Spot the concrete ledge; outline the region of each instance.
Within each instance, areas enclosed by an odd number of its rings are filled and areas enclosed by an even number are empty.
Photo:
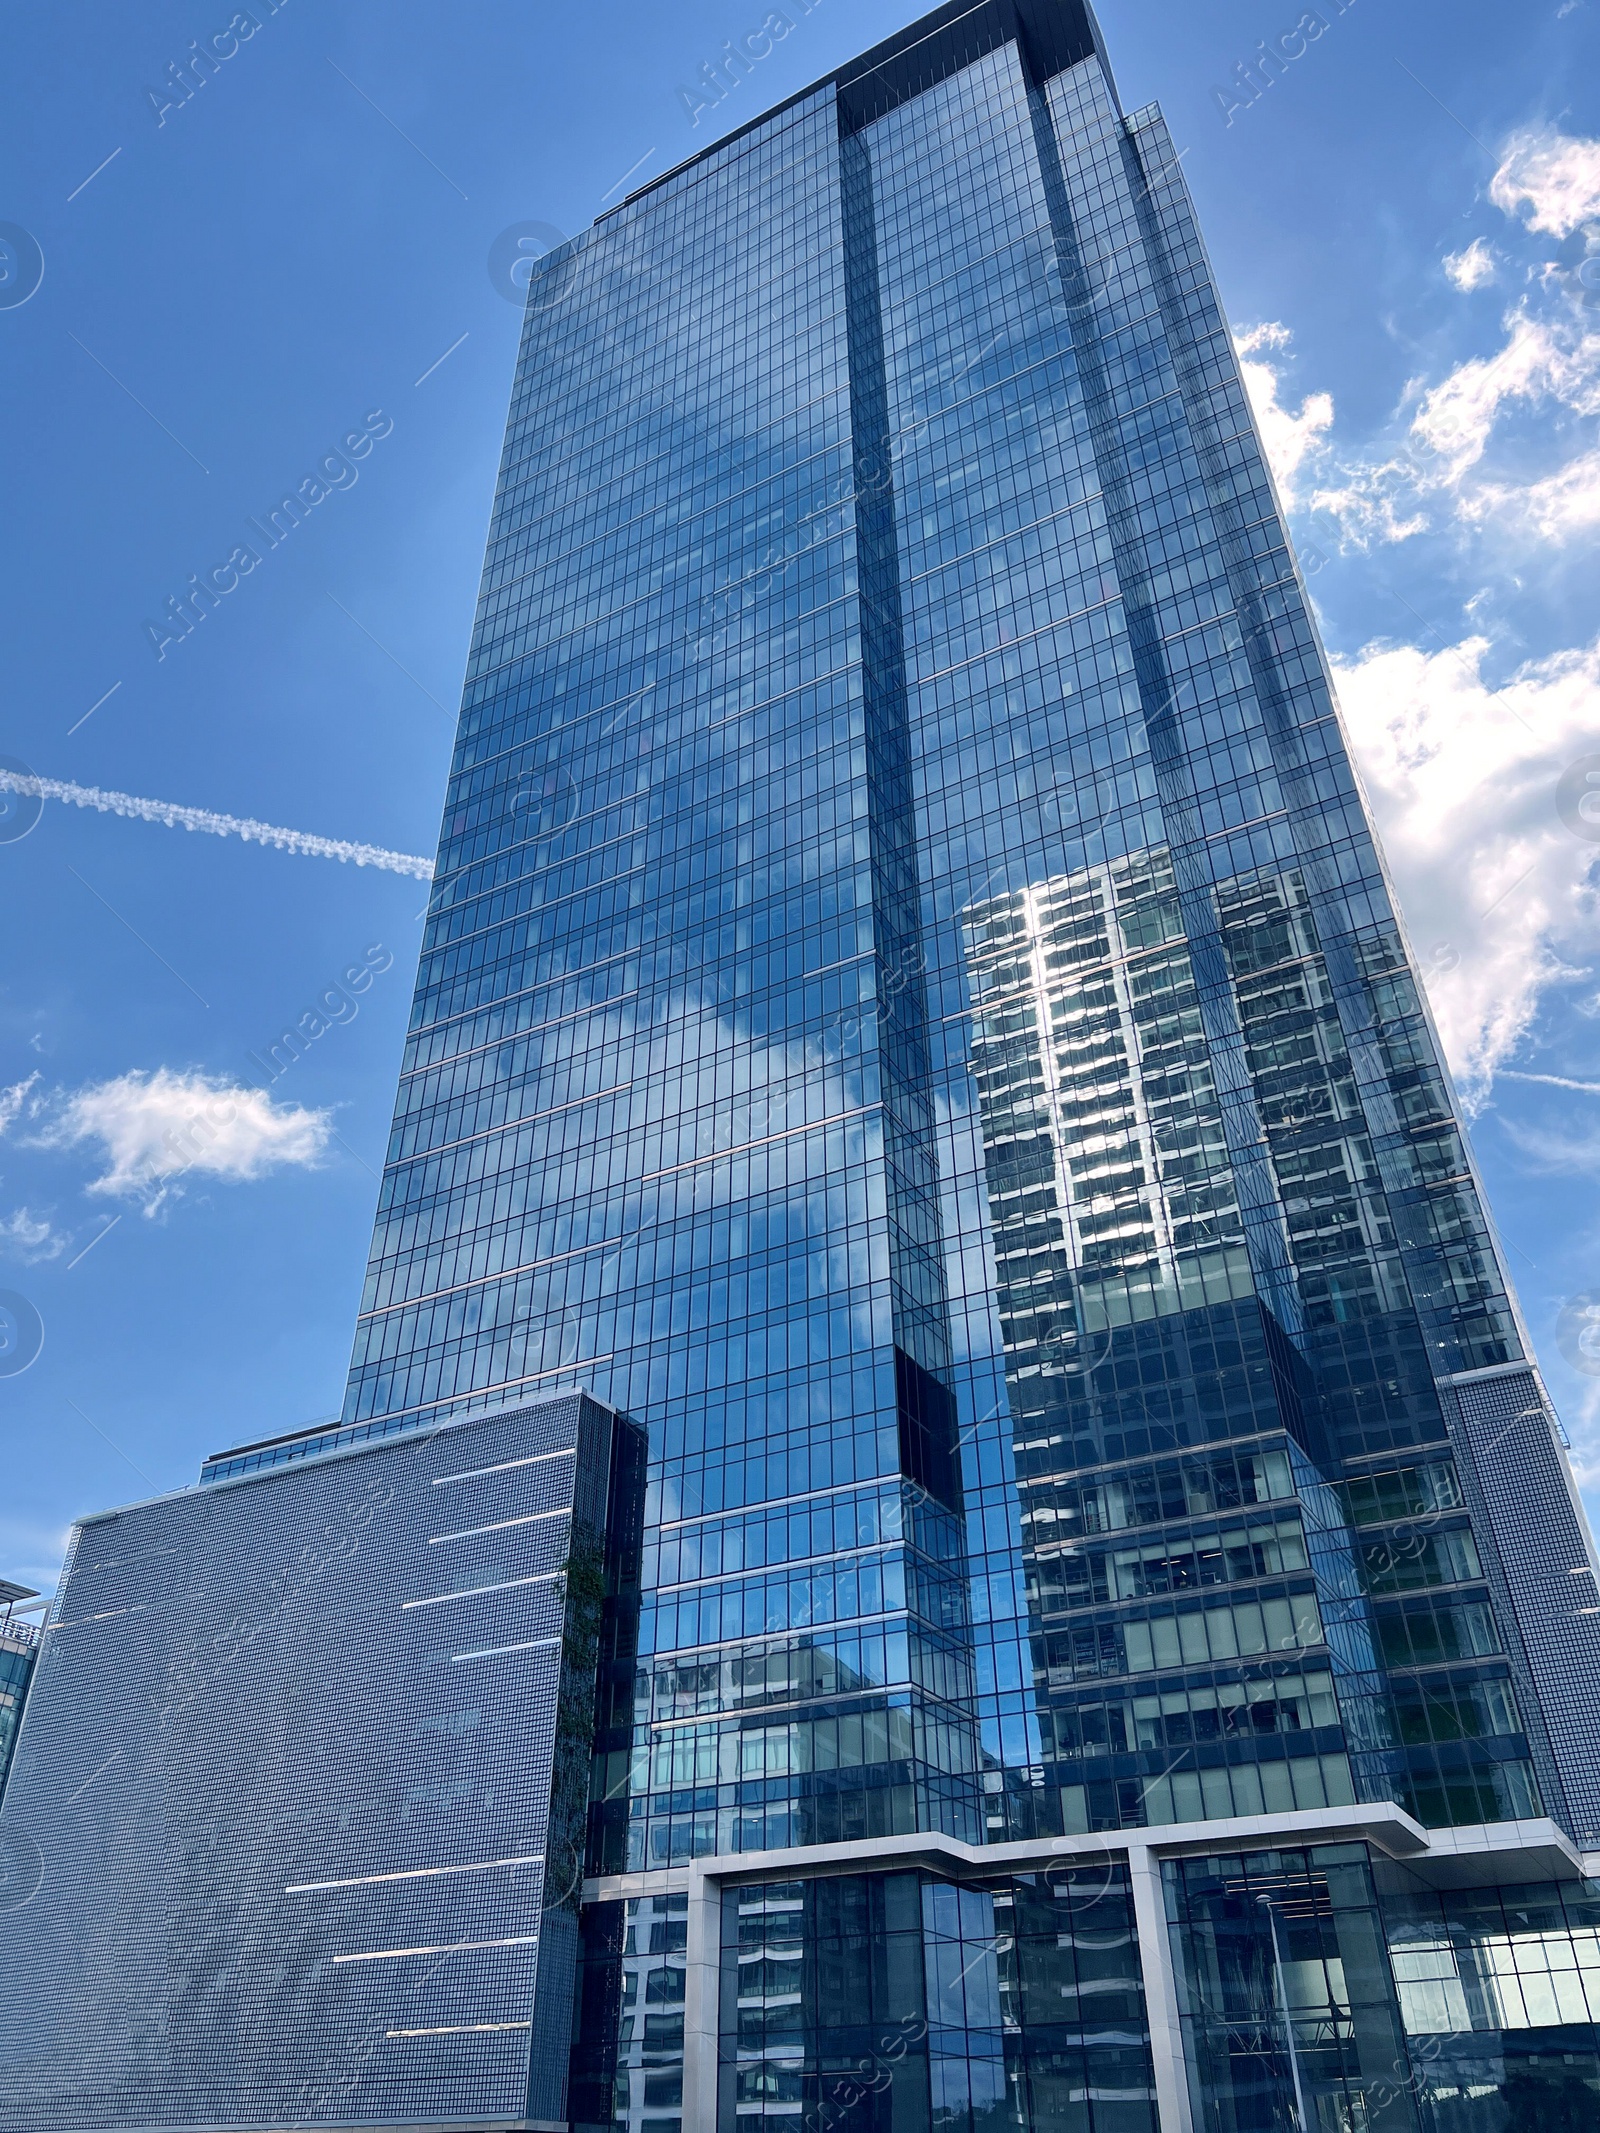
[[[1550,1819],[1538,1819],[1431,1831],[1425,1856],[1406,1862],[1433,1886],[1511,1885],[1523,1881],[1578,1879],[1600,1870],[1600,1858],[1591,1857],[1589,1864],[1564,1831]]]
[[[1409,1860],[1429,1850],[1431,1833],[1393,1802],[1375,1802],[1266,1815],[975,1846],[940,1831],[759,1852],[713,1855],[666,1869],[592,1879],[585,1884],[585,1902],[613,1901],[654,1894],[688,1892],[696,1881],[736,1883],[925,1866],[944,1873],[983,1874],[1117,1858],[1126,1860],[1332,1841],[1368,1841],[1392,1858]],[[1554,1824],[1504,1825],[1505,1831],[1537,1830],[1543,1843]]]

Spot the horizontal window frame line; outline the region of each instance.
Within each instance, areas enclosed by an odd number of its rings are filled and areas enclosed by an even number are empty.
[[[897,463],[908,454],[896,450],[904,439],[914,439],[951,415],[963,409],[974,407],[1004,387],[1031,376],[1047,366],[1071,359],[1074,353],[1074,345],[1068,328],[1060,345],[1048,353],[1039,355],[1021,367],[1006,371],[1003,376],[951,399],[892,430],[889,439],[890,450]],[[837,441],[819,448],[803,460],[794,462],[779,476],[770,476],[728,496],[722,496],[691,516],[687,523],[692,526],[697,519],[737,503],[769,483],[784,479],[793,471],[812,466],[830,453],[851,452],[856,441],[849,421],[850,413],[848,390],[842,387],[820,395],[796,412],[805,413],[833,398],[840,399],[845,425]],[[634,526],[642,525],[657,517],[662,506],[656,511],[640,512],[621,526],[593,536],[573,548],[561,551],[552,561],[560,562],[581,554],[588,548]],[[985,255],[984,259],[995,259],[1037,238],[1042,238],[1053,254],[1054,241],[1047,223],[1034,231],[1022,233]],[[1139,415],[1167,401],[1176,403],[1181,416],[1181,389],[1175,382],[1170,390],[1156,394],[1122,413],[1121,419]],[[530,540],[536,529],[567,507],[562,506],[518,530],[516,536],[510,533],[490,534],[490,545],[496,540],[511,540],[519,536]],[[530,570],[517,577],[498,581],[490,590],[495,593],[506,591],[535,574]],[[946,277],[946,282],[956,281],[972,273],[974,262],[969,262]],[[833,508],[858,501],[859,492],[852,487],[847,495],[837,500]],[[646,470],[668,459],[671,455],[665,452],[645,464]],[[1158,310],[1143,314],[1139,323],[1160,317]],[[1084,499],[1086,504],[1101,493],[1097,488]],[[776,566],[760,564],[751,575],[759,575],[761,570]],[[1242,430],[1232,434],[1238,439],[1254,433]],[[629,479],[628,474],[613,476],[613,482]],[[920,573],[909,582],[916,583],[928,573]],[[557,461],[555,467],[566,465],[569,461]],[[933,285],[935,290],[946,285],[941,283]],[[842,312],[828,316],[844,316]],[[1049,523],[1043,519],[1033,523]],[[1079,405],[1082,405],[1080,384]]]
[[[843,427],[836,441],[820,446],[804,459],[788,463],[781,474],[765,476],[731,495],[716,493],[711,501],[674,523],[677,530],[693,529],[702,518],[719,514],[770,485],[781,483],[834,454],[849,459],[854,446],[849,427],[849,387],[841,386],[807,404],[806,411],[836,397],[840,403]],[[539,569],[557,565],[584,554],[586,550],[635,528],[650,524],[672,506],[670,498],[654,509],[641,511],[620,525],[593,534],[573,548],[563,550],[514,577],[501,580],[489,587],[479,599],[504,592],[532,578]],[[512,534],[502,534],[499,539],[524,541],[531,548],[536,527],[559,513],[553,512]],[[624,482],[671,457],[665,453],[641,467],[630,467],[612,480]]]
[[[450,1285],[446,1288],[428,1291],[406,1301],[408,1305],[440,1300],[478,1286],[479,1282],[536,1272],[581,1258],[595,1252],[613,1252],[619,1249],[624,1240],[612,1239],[595,1244],[576,1247],[570,1251],[505,1269],[501,1275],[479,1277],[477,1281],[470,1280]],[[358,1323],[403,1306],[396,1304],[374,1308],[370,1311],[358,1314]],[[397,1264],[410,1254],[396,1255]],[[572,1454],[544,1455],[545,1456],[574,1456]],[[440,1477],[442,1481],[458,1477]]]
[[[1119,584],[1118,591],[1092,606],[1052,620],[1027,633],[954,662],[950,665],[907,676],[906,692],[909,699],[940,681],[1000,656],[1037,642],[1040,638],[1088,616],[1107,611],[1115,606],[1125,606],[1124,594]],[[914,731],[922,724],[921,718],[913,713],[911,723]],[[1115,725],[1122,722],[1111,719],[1108,724]],[[1129,634],[1125,627],[1121,634],[1125,637]],[[1162,638],[1163,645],[1173,640]]]
[[[572,1512],[568,1506],[526,1514],[478,1527],[429,1538],[427,1545],[432,1546],[509,1530],[536,1523],[543,1523],[562,1518],[571,1518]]]
[[[885,1711],[915,1712],[931,1694],[913,1682],[833,1692],[823,1691],[812,1697],[759,1707],[764,1713],[809,1712],[817,1703],[831,1704],[835,1716],[867,1715],[840,1707],[865,1699],[891,1699],[878,1707]],[[637,1722],[634,1733],[648,1735],[692,1726],[729,1725],[750,1713],[721,1707],[714,1713],[672,1717],[653,1717]],[[633,1747],[609,1752],[630,1755],[653,1746],[653,1739],[636,1739]],[[938,1715],[956,1706],[946,1705],[933,1696]]]
[[[553,476],[579,474],[587,437],[614,438],[619,427],[615,421],[592,417],[573,444],[558,457],[543,458],[537,448],[511,462],[503,455],[496,486],[495,511],[499,510],[502,489],[509,493],[537,480],[541,471]],[[538,379],[514,379],[508,408],[507,441],[514,427],[537,437],[536,413],[543,412],[548,422],[548,409],[541,404]],[[847,425],[850,399],[846,380],[751,432],[755,438],[784,434],[796,415],[806,415],[832,398],[839,401]],[[607,489],[636,475],[659,479],[671,462],[674,446],[666,445],[649,459],[636,461],[598,486]],[[592,481],[576,491],[572,502],[559,504],[514,530],[534,538],[536,532],[596,489]],[[822,328],[847,315],[842,296],[838,308],[823,312],[810,308],[800,314],[811,327]],[[784,478],[779,474],[749,482],[720,501],[735,502],[770,481]],[[492,517],[488,545],[515,538],[514,531],[495,531]],[[803,460],[788,463],[802,468],[832,446],[823,446]],[[622,523],[631,527],[653,515],[647,510]],[[641,394],[621,404],[626,409],[639,405]],[[508,484],[503,476],[508,466],[514,474]],[[848,446],[847,426],[838,441]],[[830,256],[820,252],[806,256],[812,259]],[[519,399],[525,403],[519,415]]]
[[[648,389],[635,392],[626,398],[612,397],[602,409],[589,401],[587,425],[558,457],[544,458],[537,448],[513,460],[508,456],[514,431],[519,444],[538,434],[537,414],[551,420],[548,406],[540,407],[537,382],[514,377],[487,544],[514,537],[494,527],[503,497],[544,479],[576,476],[590,494],[595,488],[592,473],[583,468],[589,438],[611,442],[630,425],[619,419],[651,397]],[[797,419],[835,399],[840,400],[846,422],[849,414],[848,381],[844,381],[788,406],[750,434],[755,438],[781,434]],[[818,329],[847,316],[842,300],[839,307],[819,317],[807,311],[797,315]],[[646,473],[671,462],[671,446],[635,466]],[[724,368],[723,377],[750,361],[750,346],[746,342]],[[527,523],[529,535],[567,506],[558,506]],[[729,305],[729,321],[736,329],[741,308]],[[759,481],[735,492],[733,500],[760,486]],[[618,474],[599,485],[605,488],[626,475]],[[527,401],[523,414],[516,413],[519,397]],[[565,419],[557,402],[557,419]]]
[[[704,729],[709,732],[718,726],[730,723],[736,718],[747,718],[786,698],[824,685],[840,675],[845,675],[859,671],[860,660],[858,655],[855,659],[848,659],[842,664],[811,676],[802,682],[779,688],[752,703],[741,703],[737,711],[728,713]],[[552,647],[539,646],[528,648],[513,655],[470,679],[467,685],[487,681],[526,660],[541,656]],[[844,596],[828,605],[844,605],[861,597],[858,592]],[[452,878],[452,870],[446,870],[438,879],[447,881]],[[564,727],[558,727],[550,730],[559,731],[578,722],[574,719],[564,723]],[[813,614],[826,613],[826,607],[809,611]],[[462,709],[482,709],[483,705],[471,707],[465,705]],[[584,717],[592,716],[592,713],[584,713]],[[569,632],[569,636],[578,632]]]
[[[556,736],[572,732],[589,720],[604,717],[627,709],[642,696],[653,691],[659,684],[651,683],[627,696],[594,706],[587,710],[557,721],[518,742],[512,742],[467,767],[472,771],[499,762],[532,741],[546,742]],[[818,680],[812,680],[761,699],[756,703],[728,713],[696,730],[705,733],[710,733],[750,717],[787,698],[815,689]],[[487,733],[493,734],[505,720],[497,720],[486,728]],[[482,711],[489,707],[486,703],[472,708]],[[463,774],[452,769],[451,776]],[[826,680],[831,676],[824,676],[817,679]]]
[[[517,1132],[524,1127],[538,1124],[541,1120],[558,1116],[567,1111],[589,1104],[600,1104],[617,1095],[626,1094],[625,1090],[599,1092],[593,1097],[575,1099],[570,1103],[554,1107],[548,1112],[535,1114],[482,1129],[478,1132],[455,1140],[441,1143],[437,1146],[393,1159],[393,1166],[397,1171],[406,1166],[448,1155],[479,1145],[498,1136]],[[879,951],[869,950],[847,962],[833,965],[814,975],[825,976],[831,972],[849,968],[854,964],[875,957]],[[855,1114],[840,1112],[817,1121],[818,1126],[832,1123],[838,1118]],[[630,1132],[613,1135],[609,1138],[627,1140],[635,1136]],[[451,1290],[428,1292],[434,1294],[451,1293],[454,1289],[472,1284],[451,1284]],[[741,1147],[760,1145],[752,1142],[736,1144]],[[654,1176],[668,1174],[664,1171],[648,1174]],[[801,983],[813,982],[810,974]],[[875,999],[863,1004],[876,1005]]]
[[[557,652],[567,641],[601,629],[615,618],[634,616],[636,610],[646,609],[652,596],[642,595],[622,606],[612,609],[588,622],[574,627],[548,643],[531,645],[473,676],[473,680],[481,680],[523,659]],[[781,627],[751,631],[753,643],[780,644],[789,632],[836,609],[848,609],[861,599],[859,574],[856,589],[839,592],[791,617],[785,616]],[[674,639],[665,648],[666,653],[678,650],[689,652],[703,639],[715,634],[716,628],[731,629],[732,623],[723,623],[697,632],[695,636]],[[841,663],[815,676],[803,686],[812,686],[859,664],[859,660],[846,657]],[[827,542],[819,542],[809,553],[818,553],[828,546],[854,540],[855,528],[842,528]],[[628,633],[638,633],[647,625],[648,617],[635,616]],[[447,806],[461,806],[471,803],[447,799]],[[858,563],[860,558],[852,553],[844,559],[850,563]],[[532,621],[519,625],[517,629],[533,627]],[[573,655],[562,655],[561,664]],[[662,656],[659,647],[654,657]],[[794,693],[785,689],[780,695]],[[708,595],[712,600],[721,594]],[[613,638],[622,632],[611,632]],[[499,756],[487,760],[498,761]]]
[[[663,586],[622,601],[583,622],[575,623],[539,643],[473,673],[470,660],[481,648],[495,649],[494,636],[487,631],[481,647],[476,628],[469,651],[467,685],[480,682],[522,658],[537,655],[552,655],[559,660],[573,656],[562,649],[591,632],[604,630],[611,636],[623,634],[620,628],[612,628],[632,616],[632,630],[648,624],[651,601],[659,601],[668,588]],[[845,605],[860,598],[859,589],[822,602],[785,623],[785,631],[814,616],[827,613],[832,607]],[[714,634],[713,626],[692,633],[673,637],[655,655],[689,650],[702,637]],[[836,541],[846,543],[850,552],[846,560],[859,561],[855,551],[858,531],[854,526],[843,528],[828,542],[819,542],[813,552],[819,551]],[[532,616],[505,632],[508,636],[536,625]],[[701,597],[707,603],[721,596],[721,588]]]
[[[1220,1543],[1224,1534],[1253,1524],[1270,1523],[1275,1527],[1289,1519],[1296,1519],[1303,1537],[1318,1530],[1308,1525],[1304,1499],[1297,1495],[1268,1499],[1248,1510],[1184,1512],[1139,1529],[1127,1528],[1094,1535],[1071,1535],[1023,1543],[1034,1561],[1055,1561],[1112,1550],[1126,1552],[1151,1550],[1167,1542]],[[1148,1537],[1141,1541],[1131,1537],[1140,1530]],[[1269,1573],[1269,1575],[1297,1575],[1301,1572]]]
[[[802,1624],[790,1629],[752,1632],[740,1637],[710,1640],[706,1643],[672,1647],[639,1654],[641,1663],[662,1660],[677,1662],[694,1655],[737,1651],[748,1646],[780,1645],[784,1639],[801,1638],[818,1631],[831,1635],[851,1633],[863,1625],[870,1627],[903,1622],[938,1630],[938,1624],[925,1623],[905,1605],[870,1615],[849,1616],[823,1623]],[[912,1683],[892,1685],[898,1687],[917,1686]],[[859,1693],[872,1693],[870,1688]]]
[[[386,2030],[385,2040],[399,2040],[486,2033],[521,2031],[532,2031],[532,2020],[504,2021],[434,2027],[422,2027]]]
[[[402,1070],[399,1079],[400,1085],[453,1063],[474,1058],[510,1043],[612,1010],[645,996],[644,987],[636,986],[625,992],[562,1014],[554,1015],[503,1036],[491,1038],[458,1052],[447,1053],[440,1059]],[[436,1022],[422,1025],[419,1030],[407,1034],[408,1043],[428,1032],[444,1030],[478,1015],[492,1013],[496,1008],[527,997],[545,988],[533,984],[486,1005],[463,1009]],[[819,975],[848,966],[849,962],[861,959],[859,955],[822,968]],[[623,955],[608,958],[587,968],[602,969],[636,951],[625,951]],[[494,931],[492,926],[482,931]]]
[[[489,883],[461,900],[470,903],[490,895],[504,894],[523,881],[534,879],[556,867],[580,859],[587,862],[632,839],[654,838],[658,847],[654,856],[608,879],[616,883],[651,863],[660,864],[663,857],[675,856],[672,848],[663,846],[661,832],[703,810],[703,803],[686,804],[675,813],[637,822],[575,848],[569,858],[547,860],[497,882]],[[698,736],[708,736],[747,717],[755,717],[776,705],[783,705],[809,692],[829,687],[841,677],[859,672],[859,662],[847,662],[808,682],[778,690],[757,703],[697,728]],[[538,846],[553,843],[575,825],[570,821],[557,830],[540,832],[466,860],[434,877],[436,882],[453,885],[471,871]],[[846,693],[828,716],[860,718],[861,704]],[[429,920],[445,916],[459,905],[445,903],[429,906]],[[821,760],[820,749],[786,767],[800,770]],[[600,881],[572,891],[561,902],[607,884],[604,876]],[[508,755],[545,737],[536,734],[504,751]],[[677,848],[680,853],[698,854],[703,847],[700,842]],[[852,747],[864,744],[865,726],[849,738]],[[609,810],[598,809],[577,820],[591,821]],[[475,831],[456,833],[460,835],[477,834],[490,825],[491,817]],[[854,780],[833,790],[851,790]],[[622,802],[612,801],[609,811],[614,811]],[[460,937],[466,940],[475,937],[475,931]],[[788,819],[789,809],[776,819]],[[437,946],[425,952],[438,953]],[[822,799],[820,788],[814,798]]]
[[[471,1401],[496,1399],[506,1394],[514,1396],[521,1388],[563,1375],[581,1366],[574,1364],[564,1364],[466,1392],[442,1394],[406,1407],[356,1417],[341,1426],[348,1429],[369,1428],[440,1408],[447,1411],[439,1417],[441,1424],[452,1419],[473,1420],[480,1418],[471,1412],[455,1413],[456,1409]],[[608,1363],[615,1359],[614,1353],[585,1359],[582,1367]],[[575,1393],[587,1392],[587,1386],[578,1383],[570,1389]],[[500,1410],[485,1409],[485,1417]]]
[[[766,1511],[857,1491],[885,1490],[902,1486],[916,1488],[897,1468],[881,1476],[834,1484],[744,1506],[709,1512],[695,1513],[680,1519],[657,1519],[655,1531],[659,1534],[676,1533],[687,1527],[728,1520],[741,1521]],[[703,1465],[725,1466],[727,1451],[738,1451],[751,1440],[741,1440],[741,1446],[725,1447],[723,1456],[703,1461]],[[682,1472],[669,1476],[664,1470],[659,1480],[686,1478]]]
[[[813,1125],[801,1125],[762,1139],[743,1143],[624,1181],[625,1188],[630,1189],[698,1168],[707,1163],[723,1161],[835,1125],[886,1111],[888,1107],[884,1101],[834,1115]],[[435,1294],[443,1297],[486,1286],[515,1276],[503,1274],[484,1277]],[[399,1303],[361,1314],[357,1324],[375,1321],[399,1310],[414,1308],[414,1303]],[[553,1370],[532,1375],[555,1375]]]
[[[577,1018],[586,1013],[591,1014],[615,1007],[619,1000],[639,997],[644,988],[635,987],[628,993],[600,1002],[597,1007],[577,1011],[572,1015],[551,1018],[548,1022],[530,1025],[526,1030],[518,1031],[511,1036],[489,1041],[483,1045],[474,1047],[469,1052],[448,1055],[448,1059],[412,1069],[400,1075],[400,1087],[424,1074],[437,1071],[443,1066],[459,1059],[475,1057],[484,1052],[509,1043],[514,1043],[537,1032]],[[880,948],[874,947],[857,951],[854,955],[838,958],[830,963],[818,966],[803,973],[800,982],[808,983],[881,953]],[[507,925],[517,923],[521,918],[532,914],[517,913],[509,920],[492,921],[443,945],[447,949],[480,939],[491,938],[504,931]],[[584,972],[602,971],[619,962],[650,952],[650,945],[621,949],[596,961],[580,966]],[[604,1096],[624,1093],[635,1085],[631,1082],[626,1084],[618,1084],[614,1089],[598,1091],[590,1097],[571,1099],[565,1103],[553,1106],[545,1113],[528,1114],[529,1118],[554,1115],[576,1103],[599,1101]],[[503,1000],[514,1000],[526,997],[528,993],[540,990],[540,986],[529,986],[511,994],[503,996]],[[870,915],[873,907],[870,903],[866,905],[853,907],[858,918],[862,915]],[[570,930],[567,937],[580,936],[585,929],[575,928]],[[435,984],[458,983],[459,978],[435,980]],[[655,945],[671,945],[671,938],[662,936]],[[483,1007],[464,1010],[464,1015],[484,1012]],[[786,991],[792,988],[787,986],[771,986],[770,991]],[[841,911],[834,923],[842,924],[847,914]],[[492,961],[478,967],[482,969],[493,969],[496,963]],[[589,889],[573,892],[574,896],[594,893]],[[451,1017],[444,1023],[424,1027],[446,1027],[449,1021],[459,1018]],[[704,970],[708,965],[704,962],[694,967],[696,971]],[[461,1143],[451,1142],[440,1145],[453,1147]],[[441,953],[442,949],[433,949],[425,953]],[[774,950],[785,943],[774,941]],[[463,1138],[469,1140],[482,1136],[470,1135]],[[503,1004],[498,1001],[489,1003],[491,1007]],[[686,971],[682,976],[687,977],[695,973]],[[828,877],[817,877],[819,883]],[[484,1130],[492,1131],[501,1129],[492,1128]],[[641,868],[629,871],[645,871]],[[840,868],[840,874],[848,871]],[[410,1160],[409,1157],[396,1160]],[[847,870],[853,875],[855,870]],[[499,893],[492,891],[484,893]],[[759,951],[745,951],[751,953]]]
[[[753,1569],[711,1573],[702,1578],[683,1579],[649,1588],[648,1599],[699,1592],[711,1597],[747,1580],[756,1583],[780,1581],[791,1575],[798,1576],[841,1563],[881,1562],[889,1552],[902,1549],[933,1565],[938,1561],[907,1541],[894,1540],[853,1545],[828,1555],[808,1556]]]
[[[1003,532],[975,546],[969,546],[914,573],[909,573],[902,579],[902,596],[914,595],[944,573],[993,554],[1008,544],[1049,527],[1068,522],[1084,511],[1095,498],[1092,494],[1081,503],[1069,503]],[[1113,560],[1106,567],[1114,573],[1115,565]],[[1090,532],[1101,530],[1091,526]]]

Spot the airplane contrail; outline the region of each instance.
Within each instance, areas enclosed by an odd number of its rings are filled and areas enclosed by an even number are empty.
[[[422,880],[431,880],[434,866],[428,859],[361,843],[326,838],[212,811],[34,776],[0,767],[0,791],[55,800],[80,807],[218,836],[233,836],[307,856],[317,856],[390,871]]]

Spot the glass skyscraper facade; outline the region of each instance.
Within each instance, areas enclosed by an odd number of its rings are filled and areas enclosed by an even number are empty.
[[[532,279],[416,1002],[344,1420],[353,1432],[406,1427],[552,1383],[584,1383],[650,1431],[649,1533],[637,1651],[616,1653],[600,1718],[589,1861],[596,1877],[658,1876],[593,1921],[595,1984],[620,2118],[667,2133],[684,2015],[615,1996],[678,1989],[658,1909],[693,1862],[913,1837],[1005,1844],[1396,1805],[1429,1829],[1556,1821],[1577,1844],[1600,1843],[1600,1656],[1592,1550],[1507,1283],[1339,724],[1327,673],[1171,141],[1157,111],[1122,112],[1093,21],[1077,4],[949,6],[625,202],[544,262]],[[816,2101],[816,2039],[731,2076],[740,2124]],[[726,1932],[781,1936],[803,1969],[809,1882]],[[1089,2114],[1147,2113],[1144,2076]],[[1370,1987],[1396,2025],[1394,1985],[1374,1956]]]
[[[529,297],[421,966],[342,1421],[215,1458],[218,1485],[582,1388],[648,1434],[642,1566],[609,1594],[598,1667],[568,2125],[644,2132],[1503,2133],[1600,2126],[1600,1755],[1600,1603],[1593,1546],[1508,1282],[1342,733],[1328,675],[1174,149],[1157,110],[1125,112],[1082,0],[956,0],[628,199],[536,267]]]
[[[699,1856],[922,1831],[1013,1839],[1393,1799],[1430,1826],[1553,1817],[1600,1842],[1592,1562],[1338,724],[1328,677],[1169,136],[1157,112],[1122,113],[1090,19],[1074,4],[943,11],[640,193],[544,261],[532,282],[422,966],[345,1420],[388,1430],[555,1382],[583,1382],[649,1427],[652,1536],[636,1679],[608,1712],[595,1857],[608,1871],[662,1869]],[[1541,1486],[1559,1561],[1545,1564],[1478,1454],[1486,1441]]]

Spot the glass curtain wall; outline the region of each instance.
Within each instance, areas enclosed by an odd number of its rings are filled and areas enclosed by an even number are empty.
[[[1519,1334],[1336,720],[1327,679],[1168,135],[1152,110],[1124,118],[1097,59],[1034,83],[1015,44],[960,72],[869,129],[880,226],[929,996],[991,1834],[1156,1824],[1391,1796],[1435,1823],[1564,1810],[1514,1618],[1458,1473],[1433,1380],[1520,1357]]]
[[[609,1869],[934,1828],[969,1837],[1098,1830],[1393,1797],[1435,1823],[1567,1812],[1499,1539],[1435,1381],[1517,1368],[1522,1342],[1334,712],[1328,681],[1169,137],[1153,110],[1127,117],[1073,7],[983,5],[937,18],[657,183],[543,261],[533,276],[418,989],[344,1420],[347,1433],[386,1432],[545,1385],[582,1381],[647,1425],[653,1454],[634,1684],[608,1701],[595,1776],[595,1860]]]
[[[831,90],[810,96],[605,221],[546,262],[533,281],[407,1059],[350,1384],[347,1424],[390,1428],[527,1387],[579,1379],[649,1425],[653,1454],[636,1700],[612,1706],[596,1788],[599,1857],[612,1866],[667,1866],[693,1855],[938,1828],[979,1835],[972,1676],[909,803],[905,705],[886,560],[890,492],[872,496],[853,410],[875,405],[870,242],[853,222]]]

